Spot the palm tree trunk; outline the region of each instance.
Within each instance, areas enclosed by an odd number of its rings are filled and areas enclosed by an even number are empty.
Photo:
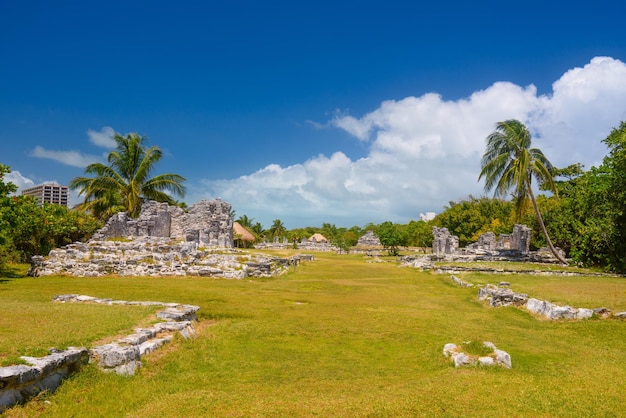
[[[536,214],[538,221],[543,233],[549,248],[553,255],[563,264],[568,264],[566,260],[561,256],[553,245],[549,236],[536,202],[532,188],[529,183],[528,188],[528,192]]]

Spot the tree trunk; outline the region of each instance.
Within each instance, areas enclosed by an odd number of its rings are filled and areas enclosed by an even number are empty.
[[[553,255],[563,264],[568,264],[566,260],[558,253],[556,249],[553,245],[549,236],[536,202],[532,188],[529,183],[528,188],[528,192],[536,214],[538,221],[543,233],[546,240],[549,248]]]

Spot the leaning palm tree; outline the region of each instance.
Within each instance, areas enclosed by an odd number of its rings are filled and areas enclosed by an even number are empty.
[[[168,191],[183,197],[186,190],[182,184],[186,179],[176,174],[161,174],[150,178],[153,167],[162,158],[162,151],[156,145],[146,149],[144,145],[146,138],[135,133],[125,135],[115,134],[116,149],[110,152],[108,156],[108,165],[100,163],[94,163],[87,166],[84,172],[94,177],[76,177],[70,183],[70,187],[79,190],[79,195],[85,195],[84,202],[80,205],[82,209],[90,211],[95,215],[101,218],[105,218],[119,211],[126,211],[130,217],[137,217],[141,209],[141,205],[144,200],[153,200],[175,204],[175,200],[166,193]]]
[[[517,120],[507,120],[496,124],[496,130],[488,136],[486,150],[481,161],[482,168],[478,179],[485,178],[485,192],[494,189],[494,197],[503,197],[512,188],[518,217],[522,215],[528,197],[532,203],[538,221],[550,250],[559,261],[566,265],[565,260],[552,244],[536,202],[532,188],[532,178],[536,179],[539,186],[556,193],[555,184],[551,172],[554,168],[542,151],[536,148],[531,148],[531,134],[525,125]]]

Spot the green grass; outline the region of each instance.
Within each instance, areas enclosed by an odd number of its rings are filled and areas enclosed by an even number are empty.
[[[6,416],[121,416],[144,417],[228,416],[237,417],[272,416],[370,416],[374,417],[451,416],[620,416],[623,412],[623,394],[626,389],[626,320],[594,320],[575,322],[552,322],[538,319],[518,308],[489,308],[476,299],[477,290],[457,287],[448,276],[399,267],[393,262],[367,263],[364,256],[315,253],[316,260],[290,270],[289,274],[270,279],[232,280],[201,278],[77,278],[57,277],[1,279],[0,349],[14,355],[27,347],[69,344],[86,345],[103,337],[94,326],[79,335],[65,335],[65,329],[77,325],[71,317],[98,318],[106,323],[107,332],[120,333],[151,315],[145,308],[51,303],[51,298],[58,293],[78,293],[115,299],[172,301],[200,305],[200,321],[195,340],[178,340],[145,358],[144,367],[132,378],[106,374],[90,366],[64,383],[57,392],[6,412]],[[584,307],[606,306],[616,311],[625,307],[626,279],[610,277],[561,277],[467,273],[462,278],[473,283],[510,281],[514,290],[527,292],[540,299],[577,301]],[[469,341],[490,341],[512,356],[513,369],[479,368],[455,369],[442,353],[444,343]],[[3,317],[10,303],[12,319]]]

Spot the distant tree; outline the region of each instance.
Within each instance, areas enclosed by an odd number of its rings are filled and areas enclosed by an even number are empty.
[[[389,221],[386,221],[379,225],[376,230],[376,233],[380,240],[382,246],[387,250],[389,255],[395,256],[399,254],[399,246],[406,246],[406,237],[401,231],[398,226]]]
[[[256,222],[255,224],[251,226],[251,229],[254,234],[258,237],[260,238],[261,237],[264,235],[265,231],[261,223],[260,222]]]
[[[269,230],[269,234],[272,238],[277,237],[283,236],[285,235],[287,231],[283,223],[280,219],[275,219],[272,225]]]
[[[8,195],[17,191],[17,186],[11,182],[4,182],[5,175],[10,173],[11,171],[10,167],[4,164],[0,164],[0,197],[8,196]]]
[[[250,218],[245,214],[241,216],[235,221],[237,222],[242,226],[247,228],[251,228],[253,225],[253,218]]]
[[[429,222],[427,222],[422,220],[418,221],[411,220],[404,228],[407,240],[407,245],[417,247],[432,247],[432,238],[433,240],[432,229],[433,225]]]
[[[555,193],[556,189],[551,171],[552,165],[540,149],[530,148],[532,140],[530,133],[524,124],[516,120],[507,120],[496,124],[496,130],[487,137],[487,146],[481,162],[482,168],[478,179],[485,177],[485,191],[495,190],[495,196],[505,196],[512,188],[518,216],[519,218],[523,214],[525,203],[529,197],[533,207],[538,221],[549,248],[554,255],[561,263],[566,264],[567,262],[554,247],[549,236],[532,190],[532,178],[536,179],[539,185]]]
[[[125,135],[115,134],[116,149],[108,154],[108,165],[100,163],[94,163],[87,166],[85,172],[94,177],[76,177],[70,183],[70,187],[79,191],[79,195],[84,196],[84,201],[79,207],[83,209],[89,211],[99,218],[105,218],[121,210],[125,211],[132,217],[137,217],[140,213],[142,202],[146,200],[155,200],[160,202],[177,203],[165,192],[170,192],[183,197],[186,190],[182,184],[185,180],[182,176],[175,174],[162,174],[150,177],[155,165],[162,157],[162,152],[159,147],[155,146],[148,148],[144,145],[146,138],[135,133]]]

